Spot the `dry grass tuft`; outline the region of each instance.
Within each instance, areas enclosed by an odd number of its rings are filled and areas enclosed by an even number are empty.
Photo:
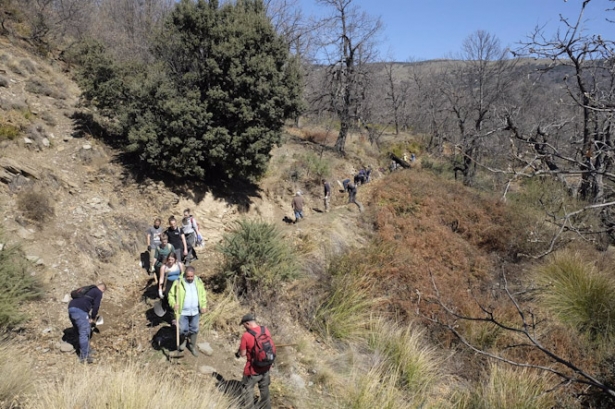
[[[367,370],[358,366],[353,367],[349,375],[344,379],[343,386],[340,386],[335,402],[332,406],[341,409],[362,409],[367,408],[394,409],[413,408],[417,407],[413,402],[409,402],[402,392],[394,386],[398,383],[399,379],[397,374],[389,372],[387,368],[379,365],[375,365]]]
[[[31,362],[27,359],[27,355],[22,352],[16,353],[17,345],[3,342],[0,346],[0,372],[3,376],[0,376],[0,408],[21,408],[26,394],[30,392],[35,380],[33,369]]]
[[[373,307],[380,301],[374,296],[372,283],[368,279],[357,274],[346,273],[333,278],[329,291],[323,302],[316,310],[313,322],[313,328],[325,338],[348,341],[359,340],[363,338],[370,322]]]
[[[493,408],[506,409],[549,409],[554,407],[553,395],[547,392],[549,388],[549,377],[541,373],[533,372],[527,369],[512,368],[501,364],[491,364],[487,380],[478,388],[459,394],[455,407],[459,409],[489,409]]]
[[[200,325],[202,329],[207,331],[217,329],[225,331],[237,330],[237,318],[245,313],[243,308],[239,302],[236,295],[231,288],[227,288],[223,294],[216,294],[208,293],[208,312],[201,317],[200,321]]]
[[[443,377],[441,369],[444,361],[437,353],[435,348],[428,346],[424,339],[423,331],[413,324],[403,327],[399,326],[381,319],[377,319],[372,322],[369,333],[368,344],[372,349],[384,357],[384,364],[387,368],[388,373],[396,373],[401,387],[412,396],[415,401],[422,401],[431,395],[433,388]]]
[[[25,218],[39,225],[39,226],[49,221],[54,215],[54,209],[49,194],[41,190],[33,189],[20,193],[17,199],[17,204]]]
[[[615,309],[615,279],[596,269],[593,262],[587,262],[578,252],[562,251],[554,255],[551,260],[538,269],[537,280],[544,288],[541,298],[543,304],[566,325],[588,335],[593,339],[600,338],[609,338],[615,335],[615,317],[612,313]]]
[[[132,409],[149,409],[153,407],[166,408],[189,408],[224,409],[235,408],[239,406],[215,390],[213,378],[202,380],[193,376],[187,380],[170,371],[163,371],[141,367],[133,363],[117,368],[109,366],[85,366],[76,364],[74,370],[57,379],[52,379],[38,388],[36,396],[28,407],[35,409],[58,408],[78,408],[101,409],[113,408]]]

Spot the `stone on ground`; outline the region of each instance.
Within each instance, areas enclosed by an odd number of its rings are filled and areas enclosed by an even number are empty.
[[[58,346],[61,352],[66,352],[64,353],[73,352],[75,350],[72,344],[64,342],[58,344]]]
[[[212,348],[208,342],[202,342],[197,344],[199,351],[200,351],[206,355],[210,356],[213,355],[213,351],[214,352]]]
[[[216,369],[210,366],[207,366],[203,365],[205,366],[200,366],[198,369],[199,373],[207,375],[213,374],[213,373],[217,372]]]

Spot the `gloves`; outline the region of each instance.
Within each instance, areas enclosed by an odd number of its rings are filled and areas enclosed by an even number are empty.
[[[240,358],[240,354],[238,350],[235,354],[236,359],[237,358]]]
[[[161,289],[159,289],[158,292],[159,298],[162,299],[164,298],[163,290]]]

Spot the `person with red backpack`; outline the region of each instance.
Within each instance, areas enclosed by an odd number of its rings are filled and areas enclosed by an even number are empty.
[[[254,409],[254,386],[258,384],[260,395],[258,406],[259,409],[271,409],[270,395],[269,392],[270,378],[269,371],[275,359],[276,349],[268,329],[264,326],[258,326],[254,314],[246,314],[242,318],[240,323],[246,330],[241,339],[239,348],[235,356],[247,358],[243,373],[242,383],[244,387],[244,407],[250,409]]]

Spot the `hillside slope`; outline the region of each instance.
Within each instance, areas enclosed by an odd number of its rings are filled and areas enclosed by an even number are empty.
[[[66,309],[67,294],[71,289],[93,282],[104,281],[109,288],[100,311],[106,322],[92,340],[99,362],[110,364],[135,359],[144,362],[166,362],[164,355],[151,347],[152,342],[168,335],[167,326],[154,318],[152,313],[153,297],[146,289],[151,280],[138,265],[139,253],[145,249],[145,230],[154,218],[181,214],[184,208],[191,208],[205,237],[206,247],[198,250],[199,260],[194,263],[198,274],[206,280],[213,274],[218,258],[214,247],[239,218],[254,218],[276,224],[287,239],[299,244],[309,242],[308,251],[319,252],[332,241],[354,246],[366,241],[357,234],[358,208],[346,206],[346,195],[338,193],[334,196],[332,213],[321,213],[320,186],[305,186],[284,174],[288,158],[305,155],[311,145],[291,143],[273,150],[272,170],[255,192],[209,190],[187,186],[167,186],[164,182],[147,179],[137,182],[118,160],[118,152],[95,139],[79,120],[79,113],[88,113],[78,106],[79,89],[57,66],[53,65],[0,38],[0,147],[0,209],[6,242],[20,244],[33,264],[31,274],[39,276],[45,284],[46,294],[42,300],[26,307],[31,319],[10,335],[25,350],[32,350],[38,374],[51,380],[76,365],[77,357],[61,352],[62,340],[70,339],[70,325]],[[201,341],[209,341],[215,352],[213,356],[186,357],[180,367],[191,372],[204,365],[213,367],[226,378],[238,378],[244,363],[232,357],[240,334],[235,322],[248,308],[235,303],[219,322],[228,332],[207,331],[202,334]],[[277,330],[279,343],[291,343],[308,333],[294,324],[291,315],[274,317],[265,313],[262,321]],[[307,202],[306,219],[297,226],[283,222],[285,216],[292,217],[290,202],[296,190],[303,190]],[[307,384],[307,369],[287,362],[287,376],[294,375],[302,385]],[[210,298],[210,310],[222,309],[229,300],[227,294],[212,294]],[[341,179],[353,173],[352,165],[343,163],[334,171]],[[297,357],[281,352],[283,359],[297,362]]]

